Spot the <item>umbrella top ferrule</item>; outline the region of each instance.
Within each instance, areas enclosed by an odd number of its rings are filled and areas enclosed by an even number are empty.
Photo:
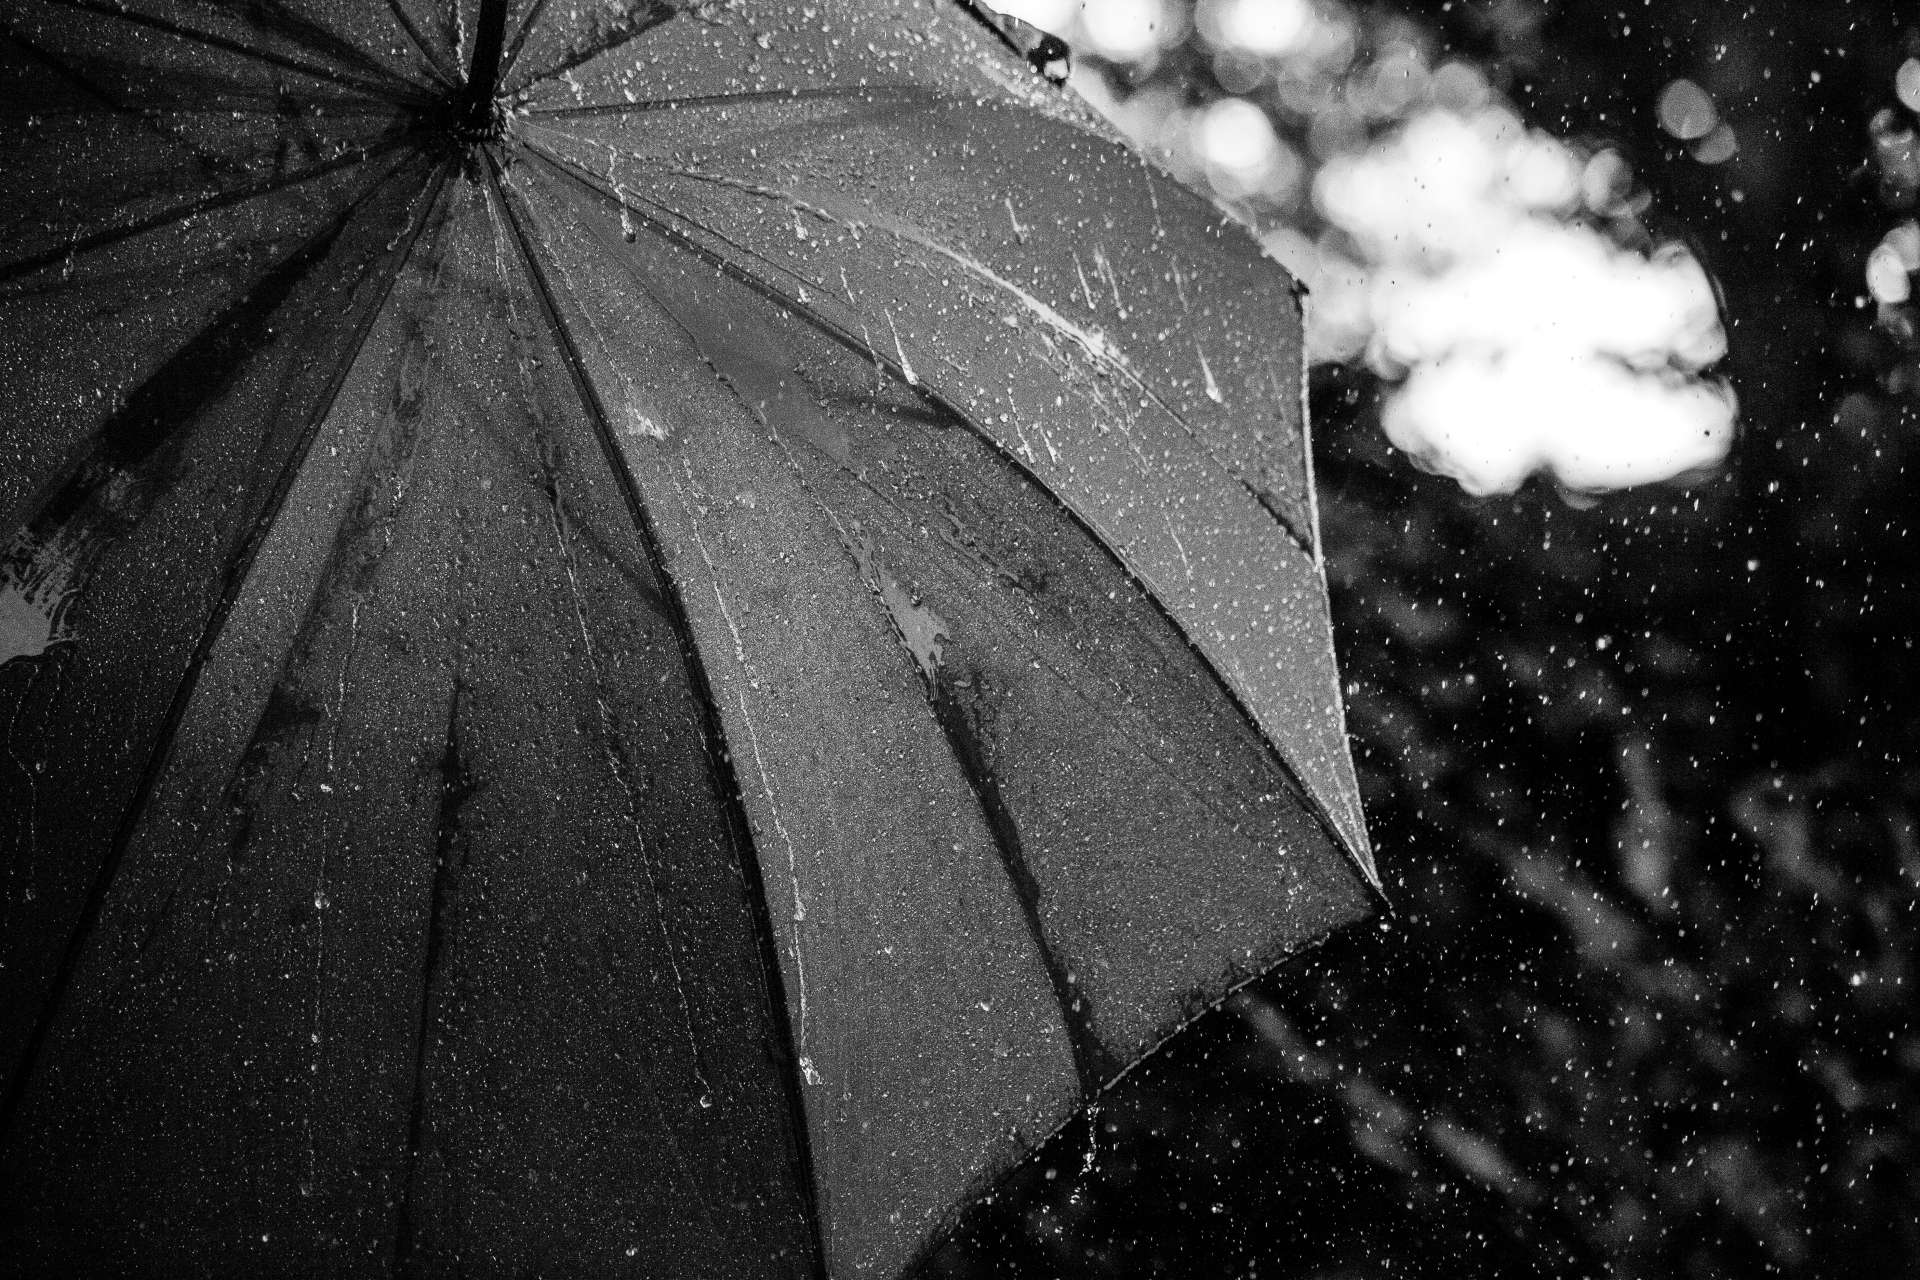
[[[507,112],[501,103],[489,100],[470,103],[462,99],[452,114],[450,132],[455,143],[462,146],[497,141],[505,134]]]

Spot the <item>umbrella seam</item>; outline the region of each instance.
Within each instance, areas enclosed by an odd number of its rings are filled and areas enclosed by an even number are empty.
[[[427,96],[422,86],[377,63],[370,64],[394,83],[386,86],[355,76],[344,74],[282,55],[250,48],[220,36],[171,23],[151,16],[87,0],[43,0],[56,6],[86,11],[102,17],[115,18],[251,60],[261,62],[329,83],[361,89],[370,96],[399,101],[425,102]],[[395,86],[407,91],[396,95]]]
[[[388,0],[388,8],[397,23],[426,62],[429,70],[440,85],[450,91],[457,87],[457,77],[452,69],[442,62],[439,54],[431,47],[399,0]]]
[[[1072,979],[1064,979],[1037,915],[1037,887],[1020,882],[1031,880],[1018,832],[1003,804],[997,797],[997,782],[984,762],[970,761],[968,749],[957,739],[959,710],[951,703],[951,695],[941,689],[918,663],[914,663],[926,699],[1000,850],[1007,874],[1015,881],[1015,889],[1054,986],[1056,999],[1060,1004],[1086,1097],[1100,1092],[1094,1073],[1096,1060],[1111,1056],[1089,1019],[1072,1015],[1071,1002],[1086,997],[1066,990]],[[843,550],[858,569],[870,591],[879,599],[880,594],[868,562],[855,549],[837,515],[808,480],[778,429],[761,419],[796,473],[801,488],[835,527]],[[1206,799],[1177,777],[1163,761],[1150,756],[1163,775],[1208,807],[1223,822],[1228,820]],[[1089,708],[1123,731],[1128,732],[1110,712],[1082,695]],[[882,608],[904,650],[912,650],[890,609]],[[1253,731],[1255,740],[1264,744],[1265,736],[1238,707],[1235,718]],[[754,411],[724,374],[719,375],[748,412]],[[1084,1037],[1093,1037],[1092,1052],[1081,1042]],[[1047,664],[1071,688],[1064,675]],[[1337,849],[1341,848],[1337,838],[1329,841]],[[996,794],[989,798],[989,787]]]
[[[1142,752],[1143,757],[1151,760],[1160,774],[1180,788],[1191,798],[1206,806],[1209,812],[1225,825],[1232,825],[1232,821],[1216,807],[1213,802],[1180,778],[1166,758],[1146,752],[1147,744],[1140,741],[1134,729],[1125,722],[1101,699],[1095,699],[1080,688],[1038,650],[1023,645],[1022,650],[1028,658],[1059,679],[1064,687],[1083,703],[1089,712],[1105,721],[1128,738],[1129,742]],[[802,473],[799,484],[837,525],[837,519]],[[1265,736],[1235,707],[1237,721],[1250,731],[1258,742]],[[785,442],[769,424],[777,443],[791,460],[793,455]],[[886,501],[872,485],[859,476],[855,480],[882,501]],[[993,562],[984,556],[977,556],[977,562],[989,572],[993,572]],[[1139,589],[1141,585],[1126,572],[1124,565],[1118,565],[1130,586]],[[1183,649],[1191,647],[1185,636],[1175,628],[1175,633]],[[947,574],[948,585],[960,586],[957,577]],[[842,530],[842,546],[852,551]],[[1016,634],[1009,637],[1016,644],[1022,643]],[[978,432],[968,429],[967,435],[978,436]],[[1078,531],[1084,534],[1088,531],[1075,525]],[[947,407],[935,401],[936,406],[943,409]],[[796,460],[794,469],[801,471]]]
[[[430,893],[415,1048],[413,1080],[405,1150],[406,1176],[395,1212],[393,1268],[397,1275],[410,1275],[419,1237],[414,1214],[426,1126],[426,1102],[429,1068],[429,1031],[435,1010],[433,991],[446,941],[452,896],[461,874],[453,871],[458,814],[474,790],[473,779],[458,745],[460,710],[466,692],[456,655],[444,748],[440,765],[442,792],[436,819],[434,875]],[[459,655],[465,618],[458,621],[452,652]],[[457,851],[463,873],[467,854],[464,848]]]
[[[70,259],[195,217],[283,191],[385,155],[405,146],[405,135],[390,135],[373,147],[346,154],[294,175],[275,179],[251,187],[171,207],[125,227],[114,228],[34,256],[0,264],[0,283],[9,282]],[[397,164],[375,187],[390,179],[400,168]]]
[[[709,106],[726,107],[744,103],[771,102],[781,103],[846,99],[855,99],[870,105],[882,100],[921,101],[932,104],[950,100],[920,86],[879,84],[858,86],[834,86],[694,95],[678,98],[640,99],[630,102],[592,103],[574,106],[530,108],[520,114],[530,118],[555,119],[634,114],[639,115]]]
[[[983,264],[942,244],[918,227],[888,215],[863,218],[815,204],[795,194],[681,166],[662,166],[666,173],[785,202],[795,210],[826,216],[847,225],[874,225],[898,238],[944,257],[969,274],[1019,301],[1051,327],[1079,345],[1096,364],[1127,381],[1179,426],[1200,452],[1217,466],[1222,474],[1251,495],[1302,551],[1317,558],[1311,538],[1304,534],[1273,498],[1242,475],[1201,438],[1184,415],[1149,385],[1098,331],[1087,332]],[[647,165],[652,158],[633,154],[630,158]]]
[[[1116,547],[1109,544],[1096,528],[1008,449],[937,388],[917,380],[920,389],[1002,457],[1071,519],[1097,545],[1104,549],[1186,645],[1243,717],[1253,725],[1268,750],[1280,765],[1290,788],[1370,889],[1387,905],[1374,872],[1349,845],[1325,806],[1306,785],[1291,762],[1216,663]],[[820,310],[781,291],[775,283],[756,276],[645,208],[635,208],[576,170],[576,166],[530,144],[526,153],[593,194],[626,206],[671,243],[677,243],[762,296],[800,316],[825,335],[907,381],[900,363],[848,332]],[[636,197],[701,231],[708,231],[698,223],[643,197]]]
[[[0,23],[0,31],[26,54],[77,86],[85,95],[115,112],[132,117],[166,142],[186,147],[201,162],[228,172],[244,171],[244,165],[201,146],[189,138],[168,130],[160,124],[158,111],[138,109],[116,99],[107,89],[84,74],[67,60],[42,47],[25,36],[12,24]],[[35,114],[43,118],[61,115],[79,119],[95,114],[80,108],[73,108],[66,112],[39,111]]]
[[[406,243],[342,361],[318,403],[228,573],[218,601],[185,668],[127,808],[117,828],[61,957],[0,1105],[0,1150],[12,1138],[27,1088],[88,939],[104,905],[160,775],[171,756],[174,735],[195,692],[206,658],[222,633],[265,535],[280,513],[294,476],[358,358],[392,287],[413,250],[447,175],[443,165],[432,195],[411,229]],[[328,234],[309,242],[301,252],[337,238],[371,192],[346,210]],[[394,179],[398,168],[373,189]]]
[[[648,19],[633,27],[614,30],[608,43],[589,49],[568,51],[555,63],[524,75],[509,78],[505,67],[501,69],[503,92],[511,96],[523,93],[536,84],[576,69],[624,46],[640,36],[677,16],[678,10],[657,0],[647,0],[656,6],[647,15]]]
[[[534,0],[519,23],[502,59],[501,74],[503,78],[510,75],[524,45],[543,14],[548,0]]]
[[[797,1172],[816,1277],[827,1277],[827,1255],[806,1110],[798,1068],[792,1056],[794,1043],[783,979],[778,962],[778,942],[770,918],[752,828],[725,745],[724,724],[716,696],[706,678],[679,581],[668,567],[661,541],[636,481],[621,460],[609,421],[578,350],[560,319],[557,299],[534,254],[528,235],[507,196],[499,158],[487,149],[488,174],[525,269],[538,297],[544,318],[567,367],[572,382],[649,561],[671,605],[669,614],[694,693],[702,709],[710,780],[729,819],[729,828],[758,940],[769,1015],[779,1033],[780,1063]]]
[[[1085,1092],[1089,1097],[1097,1090],[1098,1062],[1109,1053],[1087,1018],[1074,1016],[1073,1004],[1084,997],[1072,991],[1037,915],[1037,892],[1031,883],[1017,831],[1001,804],[989,798],[988,789],[998,790],[989,770],[969,762],[965,748],[955,737],[957,730],[947,697],[919,670],[922,691],[990,829],[1052,983]],[[807,479],[782,434],[755,409],[724,371],[715,366],[718,378],[745,410],[760,420],[796,472],[800,487],[835,527],[842,549],[860,570],[869,589],[878,593],[867,567],[835,513]],[[1235,707],[1235,719],[1252,733],[1267,758],[1271,760],[1264,734],[1242,708]],[[656,295],[653,300],[697,348],[703,348],[698,336]],[[1162,774],[1211,808],[1212,804],[1171,773],[1165,762],[1154,759]],[[1168,624],[1191,658],[1195,657],[1191,643],[1178,627]],[[1106,709],[1086,699],[1090,708],[1119,728],[1119,721]],[[628,274],[640,288],[652,295],[646,281],[629,267]],[[950,415],[965,418],[952,407],[934,399],[934,405]],[[1083,525],[1072,525],[1092,542],[1097,537]],[[906,644],[897,622],[888,614],[895,636]],[[1123,563],[1115,566],[1139,588]],[[968,434],[978,437],[983,434],[969,424]],[[1340,843],[1335,837],[1329,841],[1338,850]],[[1151,594],[1141,588],[1142,597]]]
[[[1073,975],[1063,966],[1040,916],[1040,889],[1026,858],[1017,823],[1001,798],[999,783],[953,698],[918,661],[912,661],[912,649],[894,611],[886,606],[877,577],[883,571],[871,555],[858,553],[838,516],[808,480],[778,430],[762,418],[762,422],[794,470],[798,484],[837,531],[838,542],[875,599],[914,671],[933,718],[994,842],[1000,862],[1049,983],[1066,1036],[1083,1097],[1093,1095],[1103,1073],[1113,1068],[1113,1056],[1097,1031],[1087,998],[1076,990]],[[720,378],[749,414],[755,411],[723,372]]]

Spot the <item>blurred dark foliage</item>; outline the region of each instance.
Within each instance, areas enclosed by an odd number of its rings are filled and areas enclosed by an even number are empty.
[[[1911,325],[1863,303],[1865,254],[1914,200],[1884,142],[1914,124],[1891,90],[1920,18],[1894,4],[1668,0],[1649,6],[1482,0],[1404,7],[1497,79],[1539,126],[1625,148],[1654,200],[1647,217],[1692,240],[1722,285],[1744,433],[1725,476],[1690,488],[1631,491],[1576,510],[1543,487],[1488,501],[1418,472],[1381,440],[1377,385],[1363,371],[1323,369],[1313,387],[1323,523],[1351,718],[1379,860],[1398,914],[1342,937],[1236,999],[1054,1141],[973,1216],[934,1270],[946,1276],[1920,1276],[1920,908],[1920,771],[1915,714],[1920,430]],[[1651,107],[1662,85],[1683,74],[1710,88],[1740,132],[1739,157],[1708,168],[1658,132]],[[1205,59],[1173,57],[1153,72],[1217,96]]]

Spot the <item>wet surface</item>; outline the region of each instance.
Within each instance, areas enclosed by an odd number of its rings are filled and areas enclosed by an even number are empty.
[[[19,144],[4,159],[1,389],[18,412],[0,446],[0,714],[6,726],[1,1056],[7,1075],[0,1261],[25,1274],[210,1265],[293,1274],[889,1275],[925,1251],[959,1210],[1138,1057],[1224,992],[1368,909],[1370,868],[1343,731],[1306,476],[1298,301],[1249,240],[1134,157],[1046,82],[1065,50],[958,6],[560,3],[173,5],[27,0],[0,30]]]

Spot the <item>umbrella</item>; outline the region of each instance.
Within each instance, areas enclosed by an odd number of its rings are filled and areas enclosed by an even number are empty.
[[[954,3],[600,0],[9,0],[0,12],[8,123],[0,262],[0,514],[0,790],[0,1068],[6,1075],[0,1265],[17,1274],[895,1275],[923,1256],[961,1207],[1170,1033],[1229,990],[1369,909],[1372,877],[1342,725],[1304,443],[1298,297],[1246,236],[1130,152],[973,10]]]

